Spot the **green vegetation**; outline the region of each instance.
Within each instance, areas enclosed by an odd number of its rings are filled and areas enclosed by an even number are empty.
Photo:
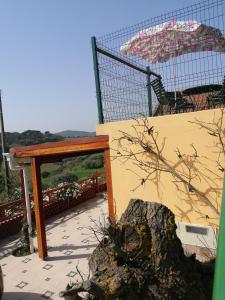
[[[63,182],[71,182],[75,180],[84,178],[89,177],[97,171],[104,173],[104,163],[103,154],[99,153],[97,154],[85,155],[72,158],[67,158],[60,162],[46,164],[42,165],[41,169],[42,177],[42,185],[44,190],[54,187]],[[44,133],[39,132],[41,131],[28,130],[20,134],[16,132],[12,133],[6,133],[6,142],[7,150],[12,147],[17,146],[22,146],[31,145],[48,142],[59,141],[64,139],[62,136],[53,134],[47,131]],[[15,200],[15,196],[17,199],[20,183],[19,172],[14,172],[10,171],[10,192],[11,190],[10,200]],[[0,176],[0,202],[5,202],[6,200],[4,189],[3,169],[1,167]],[[29,176],[31,179],[31,171],[29,168]],[[31,189],[31,182],[29,182],[30,187]],[[0,158],[2,161],[2,154]]]
[[[62,162],[47,164],[43,165],[41,169],[42,173],[42,181],[43,189],[54,187],[58,184],[62,182],[70,182],[75,180],[84,178],[89,177],[97,171],[104,172],[104,160],[102,154],[92,154],[90,155],[80,156],[63,160]]]
[[[12,254],[15,256],[25,256],[31,254],[30,250],[29,235],[28,228],[28,224],[24,221],[23,220],[22,225],[20,232],[20,246],[14,250]]]

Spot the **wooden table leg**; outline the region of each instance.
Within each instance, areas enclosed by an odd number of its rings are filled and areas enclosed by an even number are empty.
[[[47,256],[47,246],[46,239],[45,222],[43,206],[42,187],[41,179],[40,164],[39,160],[36,158],[32,158],[32,181],[33,185],[34,207],[35,213],[36,229],[37,233],[38,253],[40,258],[44,260]]]
[[[107,190],[108,198],[108,208],[109,218],[112,223],[115,223],[115,218],[114,203],[113,194],[112,183],[111,166],[110,157],[110,153],[109,149],[106,149],[104,152],[105,167],[106,177]]]

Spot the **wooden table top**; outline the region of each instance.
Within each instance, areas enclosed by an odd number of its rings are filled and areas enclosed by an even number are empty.
[[[208,84],[206,85],[197,86],[189,88],[188,88],[184,90],[183,89],[183,94],[188,96],[189,95],[193,95],[207,93],[219,91],[222,87],[222,85],[220,84]]]
[[[18,147],[14,147],[10,149],[10,153],[14,153],[16,157],[20,158],[39,157],[47,157],[56,156],[65,157],[69,155],[75,154],[79,152],[90,152],[103,151],[109,148],[109,137],[106,135],[99,135],[101,136],[87,137],[74,139],[57,142],[53,142],[35,145]]]

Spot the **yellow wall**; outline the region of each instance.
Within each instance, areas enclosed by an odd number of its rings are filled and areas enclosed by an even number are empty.
[[[144,176],[142,170],[129,160],[125,162],[120,158],[116,158],[118,150],[118,143],[117,139],[123,135],[120,131],[131,134],[131,136],[136,136],[135,130],[137,122],[133,120],[129,120],[97,125],[96,131],[98,135],[107,134],[110,138],[110,150],[112,161],[112,171],[113,191],[116,215],[120,217],[122,213],[126,208],[128,203],[131,198],[139,198],[148,201],[153,201],[160,202],[166,205],[175,213],[177,220],[197,224],[218,225],[218,218],[203,200],[193,192],[189,192],[184,184],[177,182],[173,176],[169,173],[161,172],[158,182],[154,181],[152,178],[143,185],[135,189],[140,183],[140,179]],[[147,119],[150,126],[154,126],[154,132],[159,134],[157,141],[158,145],[162,146],[164,139],[166,144],[161,154],[169,164],[174,167],[176,171],[187,175],[187,169],[182,163],[176,152],[177,147],[182,154],[186,154],[185,158],[194,159],[189,156],[194,155],[193,145],[197,152],[198,156],[195,160],[192,170],[198,175],[191,182],[195,187],[207,197],[215,208],[220,210],[222,186],[223,184],[223,172],[219,171],[217,162],[218,160],[223,164],[224,156],[218,157],[218,148],[219,150],[218,138],[208,134],[207,130],[194,123],[190,123],[197,119],[201,122],[212,122],[211,128],[216,128],[216,124],[221,117],[222,111],[219,109],[194,112],[172,115],[160,116]],[[128,141],[124,146],[129,151],[138,151],[137,147],[133,147]],[[140,155],[139,159],[151,162],[152,158]],[[138,134],[142,132],[141,127],[138,127]],[[145,137],[150,138],[145,133]]]

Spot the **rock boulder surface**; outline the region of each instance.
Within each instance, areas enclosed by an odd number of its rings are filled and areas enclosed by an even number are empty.
[[[176,227],[174,215],[167,207],[161,204],[152,202],[145,202],[139,199],[132,199],[129,204],[126,210],[117,224],[112,224],[104,230],[105,236],[90,256],[89,261],[89,265],[92,275],[90,279],[67,287],[66,291],[60,293],[67,300],[83,299],[116,300],[170,300],[176,300],[180,299],[187,300],[206,300],[211,299],[211,294],[213,278],[213,262],[205,263],[201,263],[195,259],[195,256],[188,257],[185,255],[180,241],[176,234]],[[86,292],[85,296],[80,296],[80,292]]]

